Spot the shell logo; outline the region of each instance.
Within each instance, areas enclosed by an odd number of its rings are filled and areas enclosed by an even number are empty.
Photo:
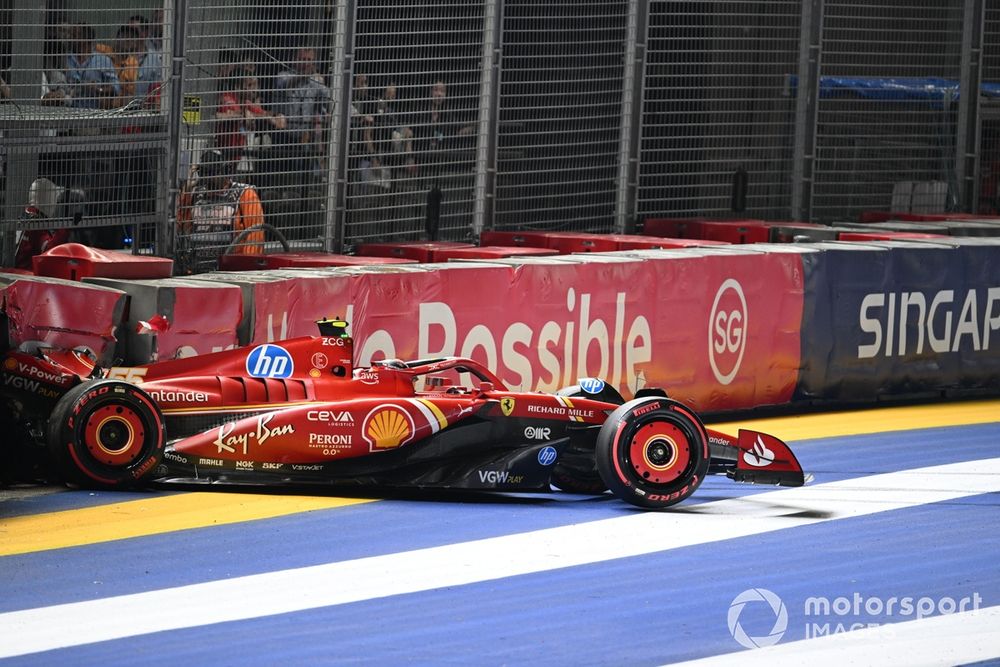
[[[405,410],[395,405],[381,406],[371,411],[365,419],[362,429],[363,436],[370,446],[370,451],[375,451],[396,448],[406,443],[413,437],[414,427],[412,418]]]
[[[8,358],[5,362],[5,368],[8,370],[14,370],[17,366],[17,361],[12,358]]]

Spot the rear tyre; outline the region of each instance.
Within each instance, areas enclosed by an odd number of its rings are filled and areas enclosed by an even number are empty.
[[[593,425],[581,430],[571,441],[554,466],[550,482],[557,489],[570,493],[600,495],[608,489],[597,468],[595,460],[595,440],[592,434]],[[623,404],[624,400],[618,391],[609,384],[605,384],[597,394],[592,394],[585,391],[578,385],[567,386],[557,391],[557,395],[572,398],[580,398],[599,400],[618,405]],[[583,434],[590,432],[590,437]]]
[[[700,419],[683,404],[663,397],[647,397],[628,402],[616,410],[603,425],[597,439],[596,462],[602,479],[616,496],[636,506],[646,508],[664,508],[680,502],[696,490],[706,475],[710,459],[707,433]]]
[[[598,495],[604,493],[608,488],[596,467],[595,458],[594,442],[591,436],[588,446],[586,440],[579,442],[571,442],[562,453],[553,468],[550,483],[559,490],[571,493]]]
[[[127,488],[139,485],[152,475],[162,459],[166,437],[162,414],[153,400],[137,386],[116,380],[97,380],[79,385],[66,393],[56,405],[49,420],[47,432],[47,444],[58,471],[65,481],[85,487],[113,489]]]

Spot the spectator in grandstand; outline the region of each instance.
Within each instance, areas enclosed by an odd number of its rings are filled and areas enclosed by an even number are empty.
[[[11,99],[11,89],[2,76],[0,76],[0,102],[5,102]]]
[[[136,96],[136,84],[139,74],[139,58],[143,48],[143,41],[140,31],[132,25],[123,25],[118,29],[114,41],[110,44],[97,44],[94,50],[109,57],[114,65],[120,86],[122,103],[128,103]]]
[[[70,229],[34,229],[18,232],[14,267],[21,269],[32,270],[32,257],[71,240]],[[48,179],[40,178],[33,182],[28,194],[28,204],[25,208],[22,220],[34,222],[57,216],[64,190]]]
[[[215,147],[225,152],[228,158],[236,164],[240,172],[251,172],[253,168],[252,162],[255,150],[259,147],[259,134],[271,129],[282,130],[286,127],[286,118],[281,114],[268,112],[260,103],[259,90],[256,76],[244,71],[237,71],[231,78],[228,90],[220,96],[216,117]]]
[[[121,91],[121,86],[113,63],[110,57],[97,51],[95,47],[95,33],[93,27],[85,23],[79,23],[72,26],[71,42],[65,65],[65,73],[72,106],[80,108],[109,109],[117,106]]]
[[[214,267],[219,255],[245,231],[261,227],[264,222],[263,208],[255,188],[251,185],[235,181],[232,174],[235,166],[218,148],[205,151],[181,192],[178,210],[178,240],[183,262],[191,272]],[[232,251],[238,254],[263,254],[264,230],[256,230],[249,233],[236,243]]]
[[[43,63],[41,104],[47,106],[60,106],[69,105],[71,101],[70,93],[63,67],[67,57],[67,50],[71,40],[72,26],[66,22],[46,25]],[[55,136],[55,130],[43,130],[51,133],[44,136]]]
[[[458,113],[448,102],[447,87],[443,79],[437,79],[431,84],[429,98],[419,104],[417,110],[411,116],[411,124],[403,130],[402,135],[405,148],[407,170],[413,175],[419,175],[433,178],[440,174],[444,165],[448,160],[447,152],[465,147],[464,138],[474,135],[475,127],[471,122],[463,122]]]
[[[328,125],[331,106],[331,95],[316,67],[316,51],[312,48],[305,47],[298,49],[292,68],[279,73],[276,81],[280,96],[280,101],[287,123],[287,131],[282,135],[288,139],[279,143],[295,144],[303,147],[303,152],[310,155],[316,155],[322,152],[324,129]]]
[[[142,44],[138,59],[138,76],[136,81],[135,92],[136,97],[141,100],[145,106],[156,106],[158,102],[157,94],[163,75],[163,48],[162,44],[163,18],[163,10],[155,10],[152,23],[144,15],[135,15],[129,18],[129,24],[139,32]]]
[[[391,183],[396,177],[396,171],[399,166],[404,144],[403,139],[404,129],[401,125],[401,119],[399,113],[397,93],[397,86],[395,80],[390,80],[384,89],[377,103],[377,111],[374,121],[374,136],[376,152],[382,168],[383,178]]]
[[[369,86],[369,79],[367,74],[363,73],[356,73],[352,93],[352,115],[364,117],[373,117],[377,110],[377,100]]]
[[[375,140],[375,117],[378,103],[368,86],[368,75],[359,72],[355,77],[352,95],[351,116],[350,120],[351,130],[349,170],[353,175],[353,182],[366,188],[372,188],[379,184],[381,168],[378,158]]]
[[[218,87],[218,91],[220,95],[227,92],[231,78],[239,73],[254,77],[257,73],[257,64],[253,59],[250,51],[241,49],[225,49],[219,51],[215,77]]]

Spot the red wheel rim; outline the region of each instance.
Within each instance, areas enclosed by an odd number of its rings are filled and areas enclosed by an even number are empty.
[[[143,421],[137,413],[128,407],[120,405],[109,405],[96,409],[88,418],[84,427],[84,441],[91,456],[101,464],[112,466],[126,466],[141,456],[144,440],[144,430]]]
[[[663,421],[654,421],[640,427],[632,438],[629,449],[631,465],[646,482],[657,484],[666,484],[674,481],[682,475],[688,466],[691,459],[690,444],[689,439],[681,429],[674,425]]]

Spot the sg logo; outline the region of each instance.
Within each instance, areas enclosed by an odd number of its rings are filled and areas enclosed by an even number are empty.
[[[724,385],[730,384],[738,372],[746,349],[748,313],[746,299],[741,284],[734,279],[726,279],[716,294],[711,311],[708,334],[709,356],[710,365],[717,380]]]

